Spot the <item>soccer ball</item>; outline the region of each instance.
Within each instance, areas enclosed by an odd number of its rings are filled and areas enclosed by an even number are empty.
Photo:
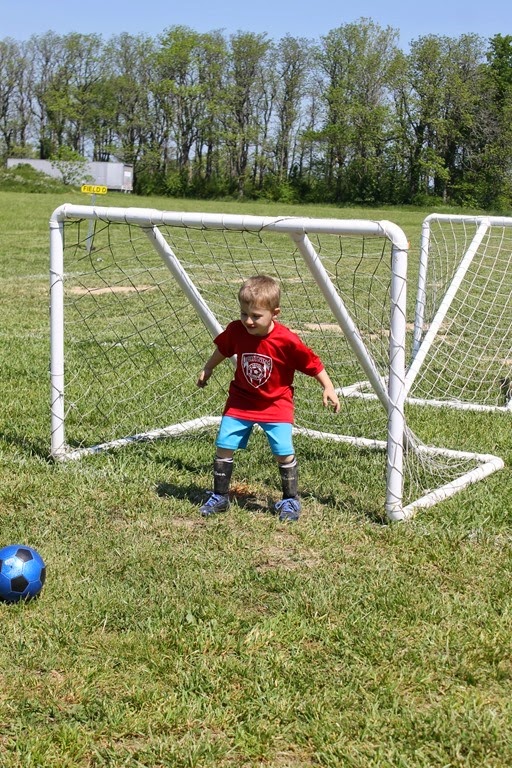
[[[17,602],[21,600],[30,600],[39,594],[44,584],[46,575],[46,568],[43,558],[35,549],[25,545],[15,544],[0,549],[0,600],[11,603]]]

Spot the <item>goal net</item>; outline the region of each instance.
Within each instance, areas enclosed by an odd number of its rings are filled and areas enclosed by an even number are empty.
[[[348,447],[383,457],[373,468],[367,484],[381,489],[378,499],[390,519],[403,519],[502,467],[502,459],[484,454],[427,446],[420,437],[421,420],[409,419],[407,399],[406,354],[415,353],[414,361],[433,355],[434,344],[429,345],[429,355],[420,352],[435,300],[428,299],[416,313],[423,324],[421,335],[408,320],[415,312],[406,302],[407,242],[401,229],[389,222],[168,212],[143,209],[63,205],[51,217],[51,454],[56,458],[75,458],[132,443],[217,429],[233,370],[228,360],[217,368],[206,390],[196,388],[197,375],[213,349],[212,338],[240,313],[236,295],[241,282],[252,274],[267,273],[279,279],[282,288],[281,319],[319,354],[341,398],[340,414],[324,409],[317,382],[299,374],[295,377],[296,440],[314,441],[331,470],[333,484],[346,464]],[[422,379],[416,373],[414,390]]]
[[[425,219],[422,229],[418,287],[416,305],[412,359],[406,378],[406,389],[411,402],[436,404],[465,410],[486,411],[508,411],[512,405],[512,218],[433,214]]]

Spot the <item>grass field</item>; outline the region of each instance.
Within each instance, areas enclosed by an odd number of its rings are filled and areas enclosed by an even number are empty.
[[[0,545],[22,542],[37,548],[46,560],[48,576],[41,598],[27,605],[1,605],[0,767],[5,768],[193,767],[292,768],[315,766],[362,768],[504,768],[512,764],[512,619],[510,593],[512,534],[509,504],[512,500],[510,426],[505,418],[464,420],[463,431],[473,435],[478,450],[504,456],[506,469],[402,525],[385,525],[366,505],[370,466],[344,453],[336,470],[319,462],[314,447],[301,443],[301,485],[330,482],[329,496],[307,495],[300,523],[293,526],[237,503],[226,514],[205,522],[197,515],[197,500],[211,482],[212,441],[194,437],[143,445],[66,464],[49,462],[48,219],[61,202],[84,202],[84,196],[0,192],[0,274],[1,278]],[[145,199],[108,194],[107,204],[197,210],[389,219],[402,227],[415,246],[425,210],[366,210]],[[277,486],[276,470],[256,434],[254,446],[237,461],[237,477],[265,492]],[[432,433],[446,429],[441,415],[429,425]]]

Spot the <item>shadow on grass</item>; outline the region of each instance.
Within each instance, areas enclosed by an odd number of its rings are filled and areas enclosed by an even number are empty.
[[[339,495],[331,494],[315,494],[308,497],[312,499],[323,508],[340,511],[356,519],[379,525],[387,525],[388,521],[384,509],[376,505],[369,504],[367,499],[354,492],[347,493],[345,487]],[[308,495],[304,494],[304,503],[307,504]]]
[[[178,485],[165,482],[161,482],[156,485],[155,490],[158,496],[162,498],[171,498],[189,501],[191,504],[199,506],[204,501],[207,496],[207,491],[195,484],[183,485]],[[274,513],[274,506],[275,500],[270,498],[264,500],[256,494],[250,492],[234,490],[230,495],[231,501],[240,508],[254,514],[263,514]]]
[[[0,441],[2,441],[8,445],[17,447],[30,456],[45,460],[49,463],[53,463],[54,461],[50,454],[49,444],[43,440],[34,440],[28,439],[25,435],[21,435],[14,433],[4,432],[0,432]]]
[[[204,491],[205,490],[194,484],[186,485],[178,485],[165,482],[160,482],[155,487],[155,491],[160,498],[171,498],[190,501],[192,504],[196,503],[200,503],[204,495]]]
[[[376,507],[370,508],[364,505],[361,499],[348,498],[341,501],[332,495],[318,496],[303,495],[302,499],[304,507],[307,507],[309,499],[324,508],[330,510],[342,510],[357,519],[366,521],[379,526],[387,526],[389,522],[383,509]],[[276,516],[274,506],[278,496],[266,496],[235,486],[230,493],[231,502],[239,508],[251,514]],[[207,491],[195,484],[181,485],[162,482],[155,487],[155,491],[159,497],[185,500],[198,507],[204,502],[207,496]]]

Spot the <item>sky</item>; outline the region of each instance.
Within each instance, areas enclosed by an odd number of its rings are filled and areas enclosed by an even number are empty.
[[[227,35],[240,31],[266,34],[271,39],[276,41],[288,34],[317,41],[331,30],[364,17],[371,19],[383,27],[392,27],[400,33],[399,45],[406,52],[411,41],[423,35],[434,34],[456,37],[468,33],[475,33],[487,38],[497,34],[512,35],[512,0],[493,0],[489,6],[479,0],[430,0],[425,4],[412,0],[360,0],[351,4],[331,0],[226,0],[182,0],[86,0],[81,5],[60,0],[0,0],[0,40],[8,37],[21,41],[51,30],[59,34],[74,32],[101,34],[105,40],[124,31],[133,34],[144,33],[155,38],[170,26],[183,25],[199,32],[222,30]]]

